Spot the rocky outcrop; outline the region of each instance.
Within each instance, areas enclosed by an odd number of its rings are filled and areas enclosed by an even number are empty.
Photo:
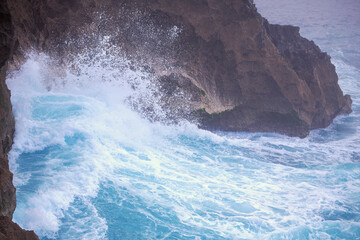
[[[313,41],[310,41],[300,36],[298,27],[290,26],[273,25],[265,21],[265,27],[274,44],[278,49],[285,60],[289,63],[291,67],[296,73],[301,80],[305,81],[311,92],[313,97],[311,100],[315,103],[315,114],[313,117],[310,127],[312,129],[328,126],[338,114],[347,114],[351,113],[351,99],[349,95],[343,96],[342,92],[338,84],[337,85],[338,79],[335,69],[330,60],[330,56],[320,50]]]
[[[15,189],[12,183],[12,175],[9,170],[7,154],[11,147],[15,125],[10,100],[10,93],[5,83],[6,73],[6,65],[7,61],[10,56],[13,43],[13,29],[11,23],[11,19],[7,7],[5,3],[1,3],[0,8],[0,17],[1,21],[0,30],[0,95],[0,103],[0,214],[7,217],[12,218],[12,215],[15,209],[16,202],[15,197]]]
[[[181,51],[175,58],[180,67],[200,90],[204,92],[201,115],[203,127],[218,130],[239,131],[254,131],[277,132],[293,136],[305,137],[311,129],[319,128],[328,126],[339,113],[351,113],[351,101],[349,96],[344,96],[337,82],[338,78],[329,56],[321,51],[314,43],[303,38],[299,34],[299,28],[289,26],[271,25],[257,13],[254,5],[248,1],[210,1],[195,1],[158,1],[151,7],[181,19],[181,23],[173,22],[185,26],[187,39],[179,43]]]
[[[12,182],[13,176],[9,169],[7,155],[12,145],[14,130],[15,129],[14,118],[12,111],[10,99],[10,92],[5,84],[6,76],[7,62],[11,55],[14,46],[13,29],[11,22],[11,18],[7,6],[6,1],[2,1],[0,4],[0,239],[8,240],[15,239],[20,239],[27,240],[38,239],[34,232],[23,230],[16,224],[11,221],[16,205],[16,201],[15,188]]]
[[[0,216],[0,240],[37,240],[39,239],[35,234],[33,231],[28,231],[24,230],[10,220],[8,217]]]
[[[311,129],[327,127],[338,114],[346,114],[351,112],[351,100],[349,96],[344,96],[337,82],[338,78],[329,56],[321,51],[314,43],[301,37],[297,27],[272,25],[258,14],[254,4],[249,0],[231,0],[227,1],[197,0],[172,1],[162,0],[118,0],[64,1],[10,0],[9,4],[15,23],[20,49],[26,50],[33,48],[70,61],[69,56],[76,52],[97,47],[101,36],[107,36],[112,44],[121,47],[122,51],[135,60],[146,64],[159,78],[163,92],[163,106],[189,119],[196,116],[202,128],[230,131],[253,131],[276,132],[293,136],[305,137]],[[184,81],[188,83],[186,89],[181,87]],[[177,118],[181,116],[169,114],[169,118]],[[16,59],[21,59],[21,54],[16,54]],[[187,96],[185,101],[180,95]],[[186,105],[186,111],[180,108]],[[173,92],[182,91],[181,95]]]

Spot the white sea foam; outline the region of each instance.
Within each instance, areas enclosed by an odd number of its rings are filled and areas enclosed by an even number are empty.
[[[96,81],[100,69],[94,70],[93,85],[87,79],[69,74],[58,79],[63,84],[53,84],[49,90],[49,84],[40,72],[39,60],[30,59],[19,73],[9,80],[17,123],[17,129],[14,147],[10,158],[14,166],[21,153],[41,151],[49,147],[58,146],[45,156],[44,162],[39,162],[35,159],[27,159],[36,163],[27,170],[19,172],[15,167],[16,182],[21,191],[31,179],[41,181],[34,192],[29,192],[19,204],[14,219],[27,228],[33,229],[41,236],[57,238],[75,234],[84,239],[96,239],[103,238],[107,228],[106,216],[100,216],[91,202],[97,196],[101,183],[110,181],[113,188],[126,188],[131,195],[141,198],[148,207],[157,206],[171,210],[177,217],[182,225],[212,231],[224,238],[266,238],[272,235],[301,231],[300,227],[321,228],[323,220],[322,211],[345,210],[338,202],[346,203],[350,194],[360,185],[355,175],[347,175],[347,188],[338,182],[347,172],[333,167],[350,161],[348,154],[336,141],[324,145],[312,142],[311,138],[303,140],[274,135],[256,137],[256,134],[222,136],[198,129],[195,125],[166,126],[143,119],[127,105],[126,99],[134,90],[126,87],[127,72],[116,73],[125,80],[107,81],[101,77],[101,81]],[[84,217],[76,218],[76,211],[82,213],[75,199],[82,199],[91,218]],[[82,134],[73,146],[66,141],[77,134]],[[141,213],[157,221],[145,208]],[[71,229],[64,231],[64,224],[74,223]],[[90,233],[81,231],[87,226],[91,229]],[[167,223],[167,227],[174,228],[175,224]],[[118,202],[126,201],[119,196]],[[136,72],[130,72],[133,77]]]
[[[133,111],[151,106],[159,116],[163,114],[153,93],[157,90],[151,74],[133,65],[123,56],[107,54],[102,47],[109,48],[106,37],[94,56],[80,55],[72,66],[53,66],[56,62],[43,55],[32,55],[17,74],[12,75],[7,82],[12,92],[12,100],[16,121],[15,143],[10,154],[11,167],[15,174],[15,183],[18,188],[18,204],[14,219],[23,227],[34,230],[42,237],[61,239],[117,239],[113,236],[123,228],[138,234],[139,238],[170,238],[174,236],[199,239],[203,237],[233,239],[329,239],[332,228],[346,233],[359,228],[354,215],[359,214],[357,209],[360,185],[359,150],[358,124],[350,124],[352,128],[344,134],[338,128],[344,126],[352,117],[339,117],[329,129],[313,131],[307,139],[291,138],[274,134],[250,133],[213,133],[199,129],[191,123],[183,122],[178,125],[168,125],[143,119],[144,113]],[[359,88],[357,81],[359,74],[343,62],[336,62],[338,69],[350,74],[339,76],[350,79],[343,87],[357,97]],[[125,214],[124,223],[120,220],[123,210]],[[353,101],[358,108],[358,97]]]

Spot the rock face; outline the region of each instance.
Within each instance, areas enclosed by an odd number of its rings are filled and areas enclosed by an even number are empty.
[[[13,28],[11,22],[11,18],[7,6],[6,1],[2,1],[0,4],[0,239],[8,240],[15,239],[20,239],[27,240],[38,239],[34,232],[23,230],[16,224],[11,221],[16,205],[16,201],[15,188],[12,182],[13,175],[9,170],[9,166],[7,156],[8,153],[11,148],[15,126],[10,99],[10,92],[5,84],[6,74],[7,62],[12,53],[14,43],[13,34]]]
[[[12,175],[9,170],[7,154],[11,147],[15,125],[10,100],[10,93],[5,83],[6,71],[6,63],[11,53],[13,42],[13,29],[11,25],[11,20],[6,5],[3,1],[0,6],[0,17],[1,21],[0,30],[0,92],[0,141],[0,190],[0,214],[11,218],[16,206],[15,189],[12,183]]]
[[[10,0],[9,5],[14,20],[15,30],[21,49],[26,50],[33,48],[64,59],[72,53],[96,47],[101,36],[108,36],[111,44],[119,46],[129,57],[146,63],[159,78],[164,97],[163,106],[173,112],[182,113],[187,119],[197,117],[201,126],[208,129],[231,131],[253,131],[276,132],[293,136],[305,137],[311,129],[327,127],[338,114],[347,114],[351,112],[351,100],[349,96],[344,96],[337,82],[338,78],[329,56],[321,51],[314,43],[299,36],[299,27],[272,25],[259,15],[252,0],[229,0],[225,1],[205,0],[186,0],[178,1],[156,0],[121,0],[117,1],[105,0],[94,0],[88,1],[78,0],[66,1]],[[176,91],[181,91],[189,100],[174,97]],[[185,101],[186,111],[179,108]],[[15,61],[22,54],[16,54]],[[176,119],[180,116],[169,116]],[[181,102],[182,104],[168,104]]]
[[[11,221],[8,217],[0,216],[0,240],[37,240],[39,239],[35,234],[33,231],[26,231],[22,229],[16,224]]]
[[[312,100],[315,104],[315,114],[312,119],[310,127],[312,129],[328,126],[338,114],[347,114],[351,113],[351,99],[349,95],[343,96],[342,92],[338,84],[338,78],[334,67],[331,63],[330,58],[327,54],[322,52],[314,43],[300,36],[298,27],[274,25],[268,24],[266,20],[265,25],[266,29],[274,44],[279,50],[282,56],[291,66],[301,80],[305,81],[311,92],[313,97]]]

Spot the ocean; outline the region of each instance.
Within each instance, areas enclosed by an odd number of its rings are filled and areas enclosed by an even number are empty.
[[[79,56],[75,69],[61,69],[55,75],[51,60],[46,55],[33,53],[19,71],[8,76],[7,83],[12,93],[11,99],[16,122],[14,145],[9,155],[11,169],[14,173],[14,183],[17,189],[17,206],[13,220],[24,228],[34,230],[42,240],[55,239],[110,239],[275,239],[360,239],[360,7],[360,1],[354,0],[255,0],[256,5],[260,13],[272,23],[300,25],[302,35],[312,40],[331,56],[339,77],[339,83],[345,94],[351,94],[353,101],[353,113],[348,116],[338,116],[329,128],[314,130],[306,139],[292,138],[278,134],[237,132],[231,133],[206,131],[187,121],[174,125],[148,121],[132,108],[135,103],[156,106],[152,76],[140,68],[133,68],[127,59],[109,56],[105,50],[109,47],[106,36],[96,52],[95,62],[86,55]]]

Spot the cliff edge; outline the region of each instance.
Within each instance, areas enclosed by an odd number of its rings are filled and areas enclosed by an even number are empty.
[[[13,27],[11,23],[11,18],[8,10],[6,1],[2,1],[0,4],[0,239],[3,240],[19,239],[24,240],[29,240],[38,239],[34,232],[30,231],[26,231],[22,229],[16,224],[11,221],[16,205],[16,192],[12,182],[13,176],[9,169],[7,155],[11,148],[12,144],[15,127],[14,117],[12,113],[12,109],[10,99],[10,92],[7,87],[5,82],[6,78],[7,62],[11,56],[14,45],[13,31]]]
[[[99,38],[107,36],[111,44],[118,46],[131,58],[147,64],[149,69],[157,75],[161,86],[163,108],[168,110],[170,118],[176,119],[181,118],[192,119],[197,118],[199,126],[210,130],[275,132],[292,136],[306,137],[311,129],[327,127],[337,115],[351,113],[351,96],[344,96],[338,84],[338,77],[328,55],[320,50],[314,43],[300,36],[298,27],[274,25],[270,24],[259,13],[251,0],[204,1],[192,0],[175,1],[159,0],[121,0],[117,1],[105,0],[71,0],[38,1],[8,0],[15,27],[15,32],[21,49],[26,51],[30,48],[45,52],[64,61],[72,61],[68,57],[74,53],[95,48],[99,43]],[[15,54],[17,60],[21,54]],[[170,113],[182,113],[176,115]]]

